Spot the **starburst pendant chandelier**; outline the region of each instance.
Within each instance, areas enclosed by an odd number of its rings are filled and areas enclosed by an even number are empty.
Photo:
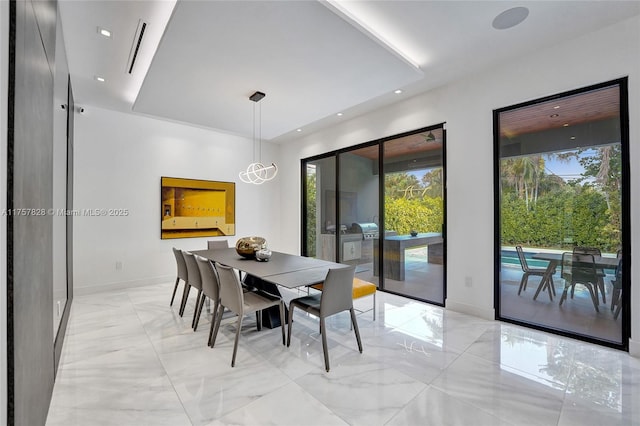
[[[259,135],[256,143],[256,106],[260,100],[267,96],[263,93],[258,91],[250,95],[249,99],[254,102],[253,109],[253,162],[244,170],[239,173],[239,177],[242,182],[254,184],[260,184],[272,180],[277,174],[278,169],[274,162],[270,165],[266,166],[261,162],[261,106],[259,106]],[[256,151],[257,153],[257,162],[256,159]]]

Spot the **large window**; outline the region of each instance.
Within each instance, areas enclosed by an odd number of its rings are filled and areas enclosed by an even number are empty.
[[[623,79],[495,111],[496,141],[496,211],[498,229],[496,248],[498,316],[502,319],[525,324],[617,347],[626,347],[628,340],[628,274],[625,266],[628,253],[628,135],[626,107],[626,80]]]
[[[356,265],[356,277],[375,283],[383,290],[442,305],[445,298],[445,245],[442,233],[444,226],[444,145],[445,133],[443,124],[303,160],[304,215],[303,219],[303,254],[337,262]]]

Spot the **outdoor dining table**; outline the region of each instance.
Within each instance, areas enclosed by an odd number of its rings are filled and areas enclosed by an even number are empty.
[[[270,259],[266,262],[240,256],[233,247],[224,249],[202,250],[191,251],[195,254],[215,262],[234,268],[247,274],[245,279],[246,283],[276,296],[281,297],[278,286],[292,289],[322,283],[325,279],[329,269],[342,268],[348,265],[313,258],[273,251]],[[263,312],[263,325],[269,328],[280,327],[279,307],[275,306]]]
[[[557,267],[562,261],[562,253],[554,252],[541,252],[533,255],[532,258],[538,260],[544,260],[549,262],[544,275],[534,295],[533,299],[536,300],[541,291],[548,291],[550,300],[553,300],[552,291],[555,295],[555,290],[553,287],[553,275]],[[596,255],[594,258],[596,268],[607,269],[615,269],[618,263],[618,259],[614,257],[605,257]],[[597,285],[596,287],[596,297],[597,295]]]

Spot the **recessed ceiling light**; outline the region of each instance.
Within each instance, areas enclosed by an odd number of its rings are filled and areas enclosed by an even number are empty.
[[[97,30],[99,34],[107,38],[110,38],[112,34],[111,35],[111,31],[101,27],[97,27]]]
[[[96,76],[94,77],[95,79],[96,80],[100,82],[105,82],[105,78],[100,76]]]
[[[571,140],[575,140],[577,138],[575,136],[571,136],[570,138]]]
[[[559,116],[559,114],[554,114],[556,113],[552,114],[551,113],[550,118],[555,118]]]
[[[302,132],[302,130],[303,129],[299,128],[295,131],[300,132]]]
[[[396,94],[401,94],[402,92],[402,90],[400,89],[398,89],[393,92]]]
[[[554,109],[559,109],[560,107],[561,106],[557,105],[552,108]]]
[[[563,125],[564,127],[568,127],[569,125],[569,123],[564,123]]]
[[[339,117],[343,116],[343,113],[342,112],[338,112],[336,115]]]
[[[508,9],[504,11],[495,17],[492,23],[493,28],[500,30],[508,29],[513,27],[519,24],[525,20],[529,14],[529,10],[525,7],[513,7],[515,8]]]

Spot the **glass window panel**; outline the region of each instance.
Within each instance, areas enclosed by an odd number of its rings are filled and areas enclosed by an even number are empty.
[[[336,175],[335,158],[333,156],[317,160],[306,162],[305,202],[306,218],[306,238],[303,252],[306,256],[335,261],[335,197]]]
[[[622,321],[614,319],[615,305],[611,305],[616,283],[616,269],[622,246],[622,138],[620,112],[620,86],[615,84],[502,111],[497,114],[499,142],[499,198],[500,244],[499,317],[607,342],[622,343]],[[584,251],[587,255],[573,254]]]
[[[338,158],[339,164],[339,217],[337,222],[340,226],[339,239],[339,263],[356,265],[356,277],[378,284],[378,280],[373,271],[374,242],[379,238],[379,145],[375,144],[367,147],[356,149],[340,154]]]
[[[384,273],[384,288],[403,295],[444,305],[444,242],[441,234],[444,221],[444,181],[443,177],[444,157],[444,128],[436,128],[430,130],[400,137],[384,142],[384,184],[385,236],[383,257]]]

